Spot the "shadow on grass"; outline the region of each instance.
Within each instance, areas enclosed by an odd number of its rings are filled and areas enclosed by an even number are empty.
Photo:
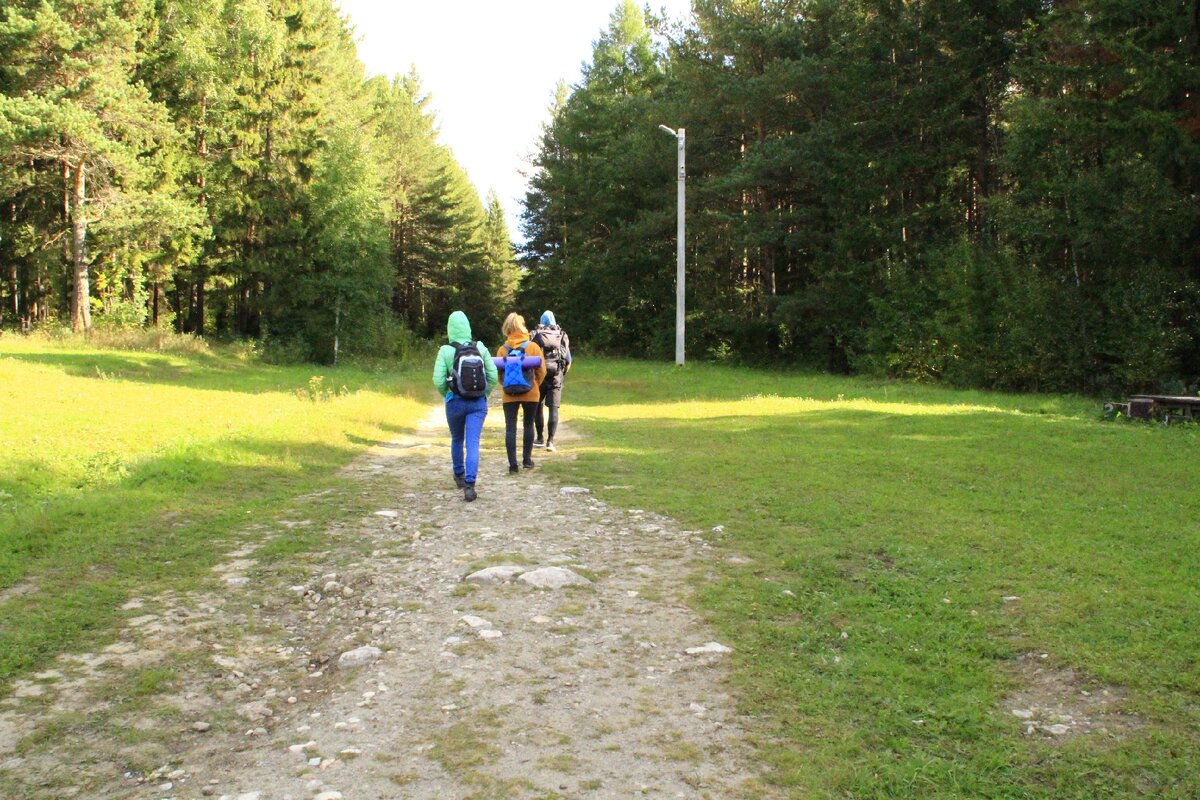
[[[70,376],[101,381],[112,380],[251,394],[306,391],[311,377],[322,376],[324,387],[335,392],[344,384],[351,391],[368,387],[379,391],[398,392],[401,385],[400,374],[407,374],[408,367],[400,367],[388,373],[370,374],[352,367],[339,368],[317,365],[271,366],[258,363],[245,364],[212,354],[179,355],[98,351],[94,352],[0,352],[0,358],[55,368]]]
[[[779,411],[756,415],[751,411],[696,417],[661,409],[644,415],[583,415],[577,424],[596,436],[581,446],[625,454],[615,468],[635,474],[646,473],[656,480],[677,472],[693,472],[663,486],[663,497],[697,495],[739,487],[778,500],[779,506],[813,501],[816,490],[829,491],[828,501],[847,504],[846,514],[857,513],[852,501],[862,499],[861,508],[875,505],[871,497],[890,497],[903,508],[920,497],[941,492],[965,492],[978,512],[1031,508],[1048,502],[1079,513],[1107,508],[1106,520],[1116,516],[1134,528],[1142,528],[1135,509],[1161,509],[1167,503],[1179,522],[1200,516],[1200,496],[1180,483],[1178,467],[1193,451],[1198,437],[1164,429],[1104,424],[980,410],[910,414],[833,406],[797,412]],[[1138,480],[1129,481],[1127,470],[1136,465]],[[1148,459],[1147,442],[1154,444],[1155,453]]]

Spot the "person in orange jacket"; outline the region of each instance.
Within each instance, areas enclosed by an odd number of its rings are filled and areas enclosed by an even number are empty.
[[[510,474],[519,471],[516,455],[516,427],[518,412],[523,413],[523,456],[521,464],[525,469],[532,469],[535,465],[532,459],[532,452],[534,436],[534,421],[540,396],[539,387],[546,376],[547,369],[543,359],[540,367],[527,371],[531,388],[522,394],[509,394],[507,387],[502,395],[505,418],[505,440]],[[506,342],[496,350],[496,355],[502,358],[524,345],[525,356],[542,358],[543,352],[537,343],[531,341],[524,318],[515,312],[508,314],[501,327]],[[500,377],[502,385],[504,368],[500,368]]]

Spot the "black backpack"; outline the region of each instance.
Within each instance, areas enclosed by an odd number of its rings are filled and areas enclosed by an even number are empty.
[[[558,327],[541,326],[536,331],[534,339],[543,350],[544,363],[547,370],[547,377],[553,377],[564,371],[565,365],[565,352],[563,346],[564,331]]]
[[[487,385],[485,365],[475,342],[469,341],[453,345],[455,349],[451,370],[447,378],[447,384],[451,391],[462,398],[469,399],[485,397]]]

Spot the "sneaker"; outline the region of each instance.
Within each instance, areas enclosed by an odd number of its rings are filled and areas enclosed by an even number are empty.
[[[472,502],[477,498],[477,494],[473,484],[465,484],[464,493],[464,500],[467,502]]]
[[[529,470],[535,468],[535,463],[531,461],[527,461],[522,463],[523,469]]]
[[[510,465],[509,468],[509,472],[510,474],[514,474],[519,472],[519,467],[515,465]]]
[[[547,441],[545,444],[545,449],[550,452],[554,452],[556,450],[555,446],[552,441]]]
[[[533,447],[543,447],[545,443],[542,438],[536,438],[533,443]]]
[[[463,475],[454,475],[455,484],[457,488],[462,489],[465,487],[465,479]]]

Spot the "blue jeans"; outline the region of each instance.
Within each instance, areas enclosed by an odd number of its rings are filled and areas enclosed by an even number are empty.
[[[465,399],[453,394],[445,403],[447,423],[451,434],[451,454],[454,476],[462,476],[467,484],[475,484],[479,462],[479,451],[481,432],[488,409],[486,398]]]

